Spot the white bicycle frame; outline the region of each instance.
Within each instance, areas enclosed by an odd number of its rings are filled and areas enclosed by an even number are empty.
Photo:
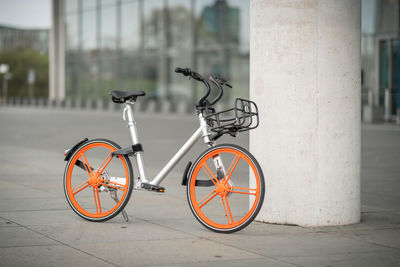
[[[141,184],[146,183],[157,186],[161,183],[175,166],[200,138],[203,138],[204,143],[214,147],[215,143],[209,139],[210,132],[206,120],[200,112],[198,115],[200,126],[186,142],[169,161],[156,176],[153,180],[149,181],[147,178],[144,165],[143,151],[136,152],[134,155],[137,163],[139,175],[134,184],[135,189],[142,189]],[[135,120],[133,116],[133,106],[135,103],[135,101],[125,102],[125,107],[123,113],[123,119],[128,121],[128,127],[130,131],[131,136],[133,145],[139,144],[139,138]],[[223,171],[224,175],[226,173],[222,161],[219,156],[214,158],[214,164]]]

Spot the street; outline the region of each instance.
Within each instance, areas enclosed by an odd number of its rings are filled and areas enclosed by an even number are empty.
[[[186,201],[185,188],[180,185],[186,162],[194,160],[207,147],[199,141],[161,184],[167,189],[164,194],[134,190],[126,208],[130,221],[126,223],[120,215],[104,223],[88,222],[77,216],[71,209],[65,199],[62,181],[65,166],[63,151],[84,138],[104,138],[112,140],[124,147],[131,144],[129,132],[122,118],[122,112],[85,111],[42,108],[22,108],[0,107],[0,266],[140,266],[144,265],[197,266],[400,266],[400,127],[392,125],[362,125],[361,195],[362,199],[362,222],[356,225],[306,228],[297,226],[277,225],[254,222],[244,230],[228,235],[211,232],[199,224],[193,216]],[[169,114],[146,114],[136,115],[148,175],[151,179],[199,126],[195,115]],[[230,136],[221,138],[219,143],[234,142],[248,149],[248,134],[241,134],[236,140]]]

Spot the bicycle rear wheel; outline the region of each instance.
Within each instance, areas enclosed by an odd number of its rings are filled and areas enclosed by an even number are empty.
[[[82,144],[73,154],[67,164],[64,176],[64,191],[68,202],[72,209],[80,216],[85,219],[92,221],[104,221],[112,218],[118,214],[125,206],[129,200],[133,186],[133,175],[132,168],[129,158],[121,155],[112,158],[112,153],[121,147],[111,141],[102,139],[95,139]]]
[[[257,215],[262,205],[264,197],[264,180],[262,170],[254,157],[246,150],[239,146],[228,144],[213,147],[204,152],[196,161],[191,169],[188,179],[187,186],[187,196],[190,208],[198,221],[207,228],[214,231],[224,233],[229,233],[241,230],[252,222]]]

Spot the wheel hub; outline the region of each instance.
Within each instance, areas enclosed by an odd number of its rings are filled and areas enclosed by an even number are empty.
[[[220,181],[216,186],[216,190],[215,188],[216,193],[221,194],[219,195],[224,195],[226,196],[229,192],[229,187],[226,182],[222,182]]]
[[[89,183],[90,184],[94,187],[97,187],[100,183],[99,179],[99,175],[96,171],[95,173],[92,173],[90,174]]]

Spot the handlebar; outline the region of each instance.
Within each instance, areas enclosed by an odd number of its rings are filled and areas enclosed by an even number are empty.
[[[217,80],[217,77],[216,77],[212,75],[208,78],[218,87],[219,91],[217,97],[211,101],[210,101],[209,105],[211,106],[213,105],[222,98],[223,94],[223,89],[221,85]]]
[[[184,75],[185,76],[190,76],[190,77],[199,81],[201,81],[205,80],[201,75],[194,71],[193,71],[189,68],[181,68],[177,67],[175,70],[176,73],[180,73]]]
[[[190,68],[184,68],[176,67],[175,70],[176,73],[180,73],[184,75],[184,76],[188,76],[192,73],[191,72]]]
[[[194,71],[193,71],[189,68],[181,68],[177,67],[175,70],[176,73],[180,73],[184,75],[185,76],[189,76],[194,79],[198,81],[201,81],[206,86],[207,90],[206,94],[199,100],[197,105],[200,106],[205,106],[205,102],[211,91],[211,89],[210,85],[207,81],[207,80],[202,77],[201,75]]]
[[[231,88],[232,88],[232,86],[228,84],[226,80],[222,78],[212,75],[208,78],[218,87],[219,91],[217,97],[210,102],[206,103],[208,102],[206,100],[209,95],[211,91],[211,89],[210,85],[207,80],[202,77],[201,75],[194,71],[193,71],[189,68],[184,68],[176,67],[175,72],[183,74],[185,76],[189,76],[194,79],[198,81],[201,81],[206,86],[207,90],[206,94],[199,100],[197,106],[202,107],[206,106],[206,104],[210,106],[214,105],[216,102],[220,100],[223,95],[223,87],[221,86],[225,85]]]

